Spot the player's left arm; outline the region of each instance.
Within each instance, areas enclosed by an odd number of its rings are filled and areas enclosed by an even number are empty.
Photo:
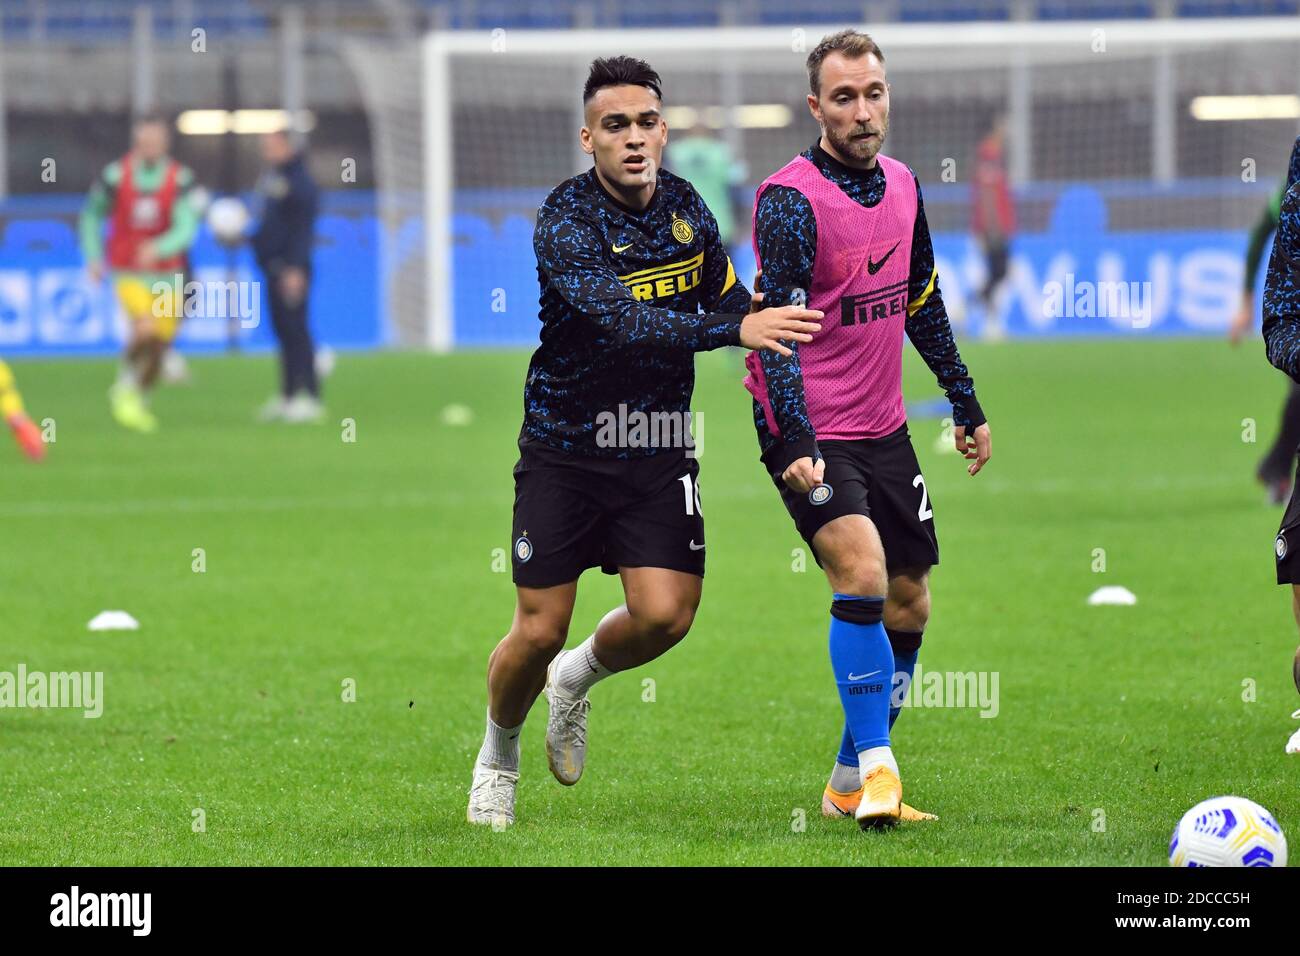
[[[912,242],[907,313],[905,327],[909,338],[939,382],[953,408],[954,438],[957,450],[972,461],[967,470],[972,476],[978,473],[991,456],[991,439],[987,421],[976,397],[974,383],[960,356],[939,288],[930,233],[924,210],[920,187],[914,176],[917,192],[917,211]]]
[[[1300,182],[1288,190],[1280,211],[1278,227],[1266,274],[1263,298],[1263,334],[1270,363],[1300,383]]]
[[[154,252],[158,259],[165,259],[181,253],[190,247],[196,238],[200,222],[200,214],[197,208],[195,191],[196,181],[193,171],[183,166],[177,175],[177,197],[172,206],[170,227],[154,241]]]
[[[722,242],[716,220],[703,201],[696,194],[696,207],[705,247],[700,299],[702,310],[707,313],[747,313],[751,306],[751,293],[737,277],[727,249]]]

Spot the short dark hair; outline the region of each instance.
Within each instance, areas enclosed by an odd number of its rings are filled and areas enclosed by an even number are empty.
[[[811,91],[815,95],[820,95],[820,68],[825,58],[833,52],[838,52],[850,59],[856,59],[873,54],[883,65],[884,56],[877,44],[870,36],[852,29],[845,29],[822,39],[808,56],[806,61]]]
[[[589,74],[583,89],[583,103],[588,103],[597,91],[605,87],[621,85],[637,85],[647,87],[657,98],[662,99],[660,75],[645,61],[632,57],[620,55],[607,58],[598,58],[592,61]]]

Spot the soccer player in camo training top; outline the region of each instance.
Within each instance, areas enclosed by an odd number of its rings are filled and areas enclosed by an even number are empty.
[[[1266,273],[1262,309],[1263,315],[1263,334],[1270,363],[1300,383],[1300,138],[1296,139],[1291,155],[1286,188],[1278,218],[1277,232]],[[1293,615],[1300,626],[1300,482],[1295,482],[1275,543],[1277,583],[1292,585]],[[1300,752],[1300,731],[1296,731],[1287,746],[1287,752]],[[1294,671],[1297,689],[1300,689],[1300,647],[1295,656]]]
[[[762,459],[798,529],[826,574],[831,588],[830,657],[845,716],[840,751],[822,802],[825,815],[855,815],[863,826],[933,818],[903,804],[898,766],[890,748],[890,730],[909,686],[929,611],[928,574],[939,561],[930,498],[909,438],[901,389],[901,356],[904,331],[935,374],[952,404],[955,442],[974,476],[990,458],[990,431],[956,347],[941,296],[918,181],[907,166],[880,153],[889,127],[889,92],[882,53],[869,36],[849,30],[827,37],[808,55],[809,109],[823,131],[817,142],[759,185],[753,233],[761,271],[759,289],[771,305],[803,300],[826,315],[821,332],[788,355],[749,355],[746,386],[753,396]]]
[[[1289,498],[1292,480],[1292,462],[1300,445],[1300,384],[1291,381],[1283,407],[1279,431],[1274,441],[1256,467],[1256,478],[1267,490],[1269,504],[1279,505]],[[1277,230],[1281,207],[1291,176],[1287,175],[1270,198],[1249,235],[1244,272],[1243,290],[1238,308],[1231,319],[1228,332],[1230,341],[1234,346],[1251,330],[1254,318],[1254,298],[1256,278],[1269,237]]]
[[[667,139],[658,74],[642,61],[622,56],[594,61],[583,92],[585,123],[579,138],[594,167],[553,189],[538,211],[534,237],[540,287],[541,343],[532,357],[524,389],[524,416],[514,474],[513,573],[518,599],[511,628],[489,657],[487,733],[475,763],[467,817],[471,823],[503,826],[513,822],[521,727],[543,684],[550,704],[545,748],[552,773],[564,785],[576,784],[585,766],[588,690],[603,677],[653,661],[685,636],[700,600],[705,561],[697,462],[690,452],[685,425],[694,382],[694,353],[736,344],[791,354],[781,341],[809,341],[822,314],[798,306],[750,311],[752,294],[737,280],[712,215],[690,184],[659,167]],[[580,646],[563,653],[580,574],[591,566],[621,577],[626,604],[608,612]],[[633,422],[636,415],[679,422],[678,440],[648,448],[646,429],[611,429],[611,421]]]

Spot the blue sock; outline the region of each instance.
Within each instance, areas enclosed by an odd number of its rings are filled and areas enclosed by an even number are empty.
[[[923,632],[904,631],[886,628],[894,656],[894,686],[891,692],[889,725],[890,731],[902,710],[902,702],[907,696],[922,642]],[[857,751],[847,722],[843,726],[841,745],[836,760],[838,764],[845,766],[858,766]]]
[[[889,724],[891,730],[902,709],[902,701],[906,698],[918,657],[923,635],[922,631],[904,631],[886,627],[886,632],[893,650],[895,666],[895,685],[891,693]]]
[[[857,753],[868,748],[889,745],[889,707],[894,667],[893,651],[881,619],[884,597],[858,597],[836,593],[832,604],[829,643],[831,662],[847,723]]]
[[[858,756],[847,720],[844,725],[839,753],[836,758],[837,764],[853,767],[858,766]]]

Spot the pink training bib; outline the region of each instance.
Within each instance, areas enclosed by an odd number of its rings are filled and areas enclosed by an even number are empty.
[[[883,200],[873,208],[864,208],[823,175],[813,163],[800,155],[761,184],[755,199],[755,211],[764,190],[773,184],[796,188],[811,204],[818,228],[811,290],[807,290],[807,306],[825,312],[821,331],[798,349],[809,417],[818,439],[850,440],[881,437],[899,428],[906,420],[901,387],[902,349],[907,308],[913,231],[917,210],[917,195],[913,178],[905,164],[878,154],[886,182]],[[746,356],[747,377],[743,383],[763,407],[770,432],[779,435],[757,351]]]

